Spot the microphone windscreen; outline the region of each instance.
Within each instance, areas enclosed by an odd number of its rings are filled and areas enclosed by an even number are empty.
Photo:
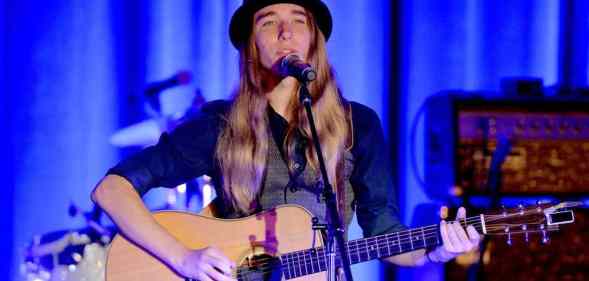
[[[184,85],[190,83],[192,79],[192,75],[190,71],[181,71],[176,74],[176,79],[178,83],[178,85]]]

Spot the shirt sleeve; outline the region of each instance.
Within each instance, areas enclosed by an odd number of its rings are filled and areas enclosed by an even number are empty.
[[[214,156],[217,139],[221,129],[222,116],[228,107],[226,102],[218,101],[205,104],[200,113],[191,119],[178,126],[171,134],[163,133],[156,145],[147,148],[122,161],[108,171],[107,174],[113,174],[121,176],[128,180],[138,192],[142,196],[153,187],[174,187],[201,175],[213,172],[214,168]]]
[[[352,115],[354,145],[351,149],[355,159],[354,169],[350,179],[355,195],[357,220],[363,231],[364,238],[387,233],[403,230],[407,228],[400,222],[398,209],[396,201],[396,193],[391,174],[392,172],[388,147],[385,141],[380,121],[377,115],[372,109],[357,103],[352,103]]]

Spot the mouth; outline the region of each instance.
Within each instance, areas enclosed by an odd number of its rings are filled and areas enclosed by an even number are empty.
[[[281,57],[284,56],[294,53],[296,53],[296,50],[290,49],[280,49],[276,54]]]

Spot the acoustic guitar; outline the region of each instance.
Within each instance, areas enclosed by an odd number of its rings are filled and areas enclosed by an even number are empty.
[[[157,222],[188,247],[196,249],[211,246],[219,248],[228,257],[237,263],[237,267],[233,274],[236,279],[242,281],[289,280],[305,281],[326,280],[326,268],[329,258],[326,254],[320,232],[312,228],[312,215],[304,208],[294,205],[285,205],[244,218],[226,220],[177,211],[162,211],[153,214]],[[565,202],[555,205],[543,204],[527,207],[522,206],[493,213],[466,218],[459,222],[464,226],[471,225],[485,235],[505,235],[509,244],[514,235],[524,235],[527,241],[529,236],[536,235],[546,243],[549,238],[549,232],[558,230],[560,225],[574,222],[574,214],[572,208],[581,204],[577,202]],[[117,235],[111,244],[108,252],[106,268],[106,281],[163,280],[191,280],[180,276],[157,258],[128,240],[123,236]],[[419,249],[434,247],[442,244],[438,224],[375,236],[346,242],[350,264],[354,264],[404,253]],[[338,254],[335,258],[336,265],[341,265],[341,258]]]

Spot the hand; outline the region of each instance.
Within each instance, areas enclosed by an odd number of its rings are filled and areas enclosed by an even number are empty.
[[[466,218],[466,209],[460,206],[455,221],[449,222],[442,220],[440,224],[440,230],[443,242],[443,246],[438,246],[435,250],[426,254],[431,261],[436,262],[446,262],[461,254],[478,248],[479,244],[481,240],[481,236],[472,225],[467,225],[466,232],[459,222]]]
[[[179,265],[174,266],[176,271],[184,277],[191,278],[201,281],[235,281],[236,279],[232,276],[232,272],[236,267],[235,263],[225,256],[219,249],[212,247],[207,247],[207,248],[196,250],[189,250],[182,258]]]

